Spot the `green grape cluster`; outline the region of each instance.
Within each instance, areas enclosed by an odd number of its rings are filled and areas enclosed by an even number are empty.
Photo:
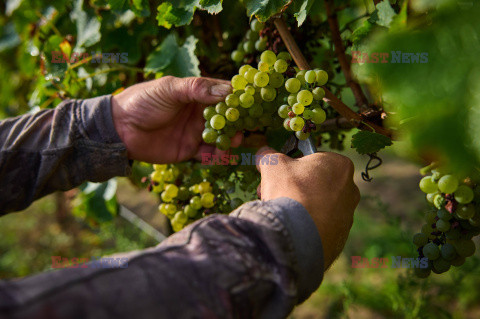
[[[323,123],[326,119],[327,115],[320,105],[320,101],[325,97],[325,91],[321,86],[325,85],[328,80],[328,74],[324,70],[316,69],[314,70],[299,70],[294,78],[287,79],[285,83],[285,89],[289,94],[287,98],[287,103],[280,106],[278,110],[278,114],[283,120],[283,126],[288,131],[294,131],[298,139],[303,140],[307,139],[312,131],[316,131],[317,125]]]
[[[451,266],[460,266],[464,264],[466,258],[472,256],[475,252],[476,248],[472,238],[480,234],[480,201],[479,186],[470,178],[462,178],[438,168],[430,170],[430,175],[423,177],[419,184],[420,188],[426,195],[431,210],[425,214],[425,224],[421,227],[421,232],[414,235],[413,242],[418,248],[420,258],[427,257],[430,265],[423,269],[416,269],[417,277],[426,278],[432,272],[439,274],[448,271]]]
[[[194,184],[188,187],[188,184],[183,183],[178,186],[178,182],[183,180],[180,169],[176,165],[156,164],[153,171],[150,176],[151,181],[153,186],[152,191],[160,194],[161,202],[159,206],[159,211],[165,215],[170,219],[173,230],[177,232],[190,223],[202,217],[207,213],[206,210],[213,208],[217,199],[213,192],[212,184],[208,181],[204,180],[199,183]]]
[[[257,69],[247,64],[240,67],[238,74],[232,77],[231,82],[234,91],[226,97],[226,99],[213,106],[209,106],[204,110],[205,126],[202,137],[207,144],[215,144],[218,149],[225,150],[229,149],[231,145],[231,139],[238,131],[249,130],[256,130],[263,127],[281,127],[281,123],[289,131],[294,131],[297,137],[303,140],[308,138],[311,132],[317,129],[317,125],[323,123],[327,116],[320,103],[326,93],[322,87],[328,80],[328,73],[319,69],[297,72],[295,78],[287,78],[286,71],[296,71],[290,65],[292,58],[288,52],[280,52],[277,56],[273,51],[267,50],[260,55]]]
[[[230,198],[229,193],[233,192],[235,188],[235,183],[228,181],[230,175],[238,173],[230,170],[234,167],[227,169],[218,165],[208,166],[204,166],[199,163],[190,163],[170,164],[153,164],[154,171],[149,176],[144,178],[142,182],[150,181],[148,188],[149,190],[159,194],[160,200],[159,211],[169,218],[173,230],[176,232],[182,229],[189,224],[207,215],[214,213],[229,213],[234,209],[243,204],[243,200],[236,198]],[[222,186],[217,186],[219,182]]]
[[[215,144],[218,149],[225,150],[230,149],[231,139],[237,131],[250,130],[255,130],[261,127],[268,127],[275,126],[276,121],[279,127],[281,123],[277,115],[278,105],[285,97],[278,94],[283,88],[285,78],[284,74],[287,70],[292,57],[286,52],[282,52],[277,55],[270,50],[262,52],[257,69],[247,64],[239,67],[239,74],[232,77],[231,82],[234,91],[223,100],[214,106],[209,106],[204,110],[205,128],[202,134],[203,140],[209,144]]]
[[[231,59],[235,62],[240,63],[246,59],[246,55],[255,53],[255,51],[264,51],[267,46],[267,37],[260,37],[260,31],[264,28],[264,24],[257,20],[258,19],[253,19],[250,24],[250,28],[245,35],[244,40],[239,43],[237,49],[233,51],[231,55]]]

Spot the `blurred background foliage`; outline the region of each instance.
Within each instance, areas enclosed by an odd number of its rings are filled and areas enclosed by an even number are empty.
[[[403,140],[384,153],[384,165],[375,172],[373,184],[367,184],[356,178],[364,195],[345,251],[326,277],[322,286],[309,300],[294,311],[291,318],[479,318],[480,314],[478,287],[480,283],[478,253],[463,266],[427,280],[416,280],[408,269],[351,269],[351,256],[377,257],[416,256],[411,237],[421,220],[420,213],[426,206],[417,185],[419,179],[417,163],[443,159],[467,170],[478,167],[480,155],[480,122],[479,67],[476,61],[479,50],[480,9],[477,1],[436,0],[382,1],[352,0],[335,0],[342,39],[347,49],[347,59],[357,50],[365,53],[382,52],[428,53],[428,63],[357,63],[351,67],[364,88],[369,88],[369,98],[389,112],[389,126],[399,129],[398,137]],[[289,0],[250,1],[146,0],[8,0],[0,3],[0,117],[5,118],[55,106],[66,98],[87,98],[111,93],[138,82],[166,75],[186,76],[199,75],[229,79],[239,67],[230,61],[230,53],[243,38],[249,22],[247,14],[255,14],[264,21],[283,8]],[[72,200],[74,194],[55,194],[39,201],[23,212],[8,215],[0,219],[0,279],[6,279],[30,275],[50,268],[51,256],[90,257],[149,247],[157,243],[154,239],[115,214],[116,196],[112,195],[112,189],[116,190],[121,204],[151,209],[143,217],[159,218],[154,197],[132,190],[132,180],[120,179],[117,184],[83,185],[87,190]],[[356,109],[354,97],[347,85],[334,53],[323,0],[294,0],[285,12],[287,20],[303,52],[313,67],[320,67],[328,71],[335,92],[351,109]],[[52,63],[52,51],[61,51],[69,56],[73,53],[128,53],[128,63],[94,63],[90,61],[67,63]],[[362,169],[367,160],[347,149],[345,153]],[[142,172],[149,169],[139,165],[134,181],[138,182]],[[90,205],[102,213],[87,218]],[[170,231],[163,221],[155,220],[159,230]],[[72,202],[76,208],[71,212]]]

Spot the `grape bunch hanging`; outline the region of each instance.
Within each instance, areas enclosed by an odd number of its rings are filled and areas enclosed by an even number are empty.
[[[472,256],[476,249],[472,238],[480,234],[480,188],[477,182],[468,177],[460,177],[438,168],[430,170],[430,174],[421,179],[419,187],[426,195],[427,200],[432,209],[424,215],[426,221],[420,232],[414,235],[413,242],[418,248],[420,258],[427,257],[429,262],[427,268],[416,268],[417,277],[426,278],[432,272],[440,274],[449,270],[451,266],[460,266],[464,264],[466,258]]]
[[[322,86],[328,82],[328,73],[318,69],[308,71],[295,69],[290,66],[292,59],[289,53],[281,52],[277,55],[272,51],[266,50],[260,56],[257,68],[247,64],[239,67],[239,74],[232,77],[231,82],[234,92],[230,94],[225,99],[214,106],[209,106],[204,110],[205,128],[202,134],[203,140],[209,144],[215,144],[218,149],[225,150],[230,149],[231,139],[238,131],[248,130],[252,131],[267,127],[277,127],[283,125],[287,131],[294,131],[297,137],[303,140],[308,138],[311,132],[317,130],[317,125],[323,123],[326,118],[326,112],[322,109],[320,102],[326,94]],[[296,72],[295,77],[287,78],[286,73]]]

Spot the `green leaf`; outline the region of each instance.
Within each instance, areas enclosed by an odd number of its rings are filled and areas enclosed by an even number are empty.
[[[280,13],[292,1],[288,0],[265,0],[261,1],[255,0],[245,0],[244,3],[246,7],[248,16],[252,16],[255,15],[260,21],[264,22],[274,15]]]
[[[398,31],[406,28],[407,26],[408,5],[408,1],[405,1],[398,15],[396,15],[390,25],[390,31]]]
[[[90,218],[97,222],[104,222],[112,220],[116,213],[117,209],[116,197],[115,195],[117,187],[116,179],[110,179],[109,181],[102,183],[88,183],[83,186],[81,197],[80,206],[85,211],[87,218]]]
[[[297,0],[299,1],[294,1],[293,4],[294,15],[297,20],[298,24],[299,27],[303,24],[313,5],[315,1],[316,0]]]
[[[126,0],[108,0],[108,4],[109,3],[112,10],[122,10],[128,8],[128,6],[126,6],[127,2]]]
[[[178,45],[175,34],[170,34],[155,51],[148,56],[145,71],[158,73],[159,72],[180,77],[195,76],[200,76],[199,61],[194,52],[196,47],[197,39],[193,36],[189,36],[186,40],[182,47]]]
[[[368,37],[374,26],[374,25],[367,20],[361,26],[354,30],[351,37],[351,42],[352,40],[353,45],[356,45],[363,41],[364,39]]]
[[[222,11],[222,0],[200,0],[199,5],[201,9],[206,10],[207,10],[208,13],[212,14],[216,14]]]
[[[389,59],[391,63],[365,64],[368,73],[372,74],[371,80],[381,85],[386,111],[395,113],[391,123],[400,127],[403,137],[410,141],[415,148],[423,153],[439,159],[449,159],[458,169],[467,168],[480,163],[480,144],[478,140],[478,129],[473,129],[478,123],[478,111],[480,104],[478,96],[480,77],[480,70],[478,66],[478,53],[480,33],[480,25],[475,22],[480,14],[480,7],[474,6],[464,10],[447,8],[437,13],[430,25],[414,32],[403,31],[378,37],[370,50],[374,52],[402,53],[402,59]],[[422,60],[416,59],[419,54]]]
[[[380,26],[389,27],[393,19],[393,18],[396,14],[392,7],[391,6],[388,0],[384,0],[376,5],[378,18],[378,21],[375,22]]]
[[[180,26],[188,24],[192,21],[198,0],[187,0],[188,4],[184,4],[184,6],[180,6],[178,1],[165,2],[158,6],[157,11],[157,17],[158,25],[169,29],[173,26]]]
[[[150,8],[148,0],[133,0],[133,5],[131,8],[131,9],[135,14],[136,16],[141,17],[145,17],[150,16]]]
[[[370,154],[375,153],[388,146],[392,145],[392,141],[387,137],[383,135],[374,132],[366,131],[360,131],[352,136],[351,147],[356,149],[359,154]]]
[[[82,8],[83,4],[83,0],[76,0],[75,4],[74,9],[71,14],[72,20],[76,22],[77,34],[77,39],[76,48],[85,47],[89,47],[99,42],[101,38],[101,34],[100,29],[101,25],[96,16],[90,18],[87,13]]]

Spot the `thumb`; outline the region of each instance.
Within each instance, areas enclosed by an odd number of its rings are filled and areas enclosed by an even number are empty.
[[[178,78],[178,81],[175,86],[173,92],[181,103],[187,104],[190,103],[197,103],[206,105],[210,104],[214,104],[224,100],[226,96],[232,92],[232,88],[230,82],[222,80],[202,77],[189,77],[187,78]]]

